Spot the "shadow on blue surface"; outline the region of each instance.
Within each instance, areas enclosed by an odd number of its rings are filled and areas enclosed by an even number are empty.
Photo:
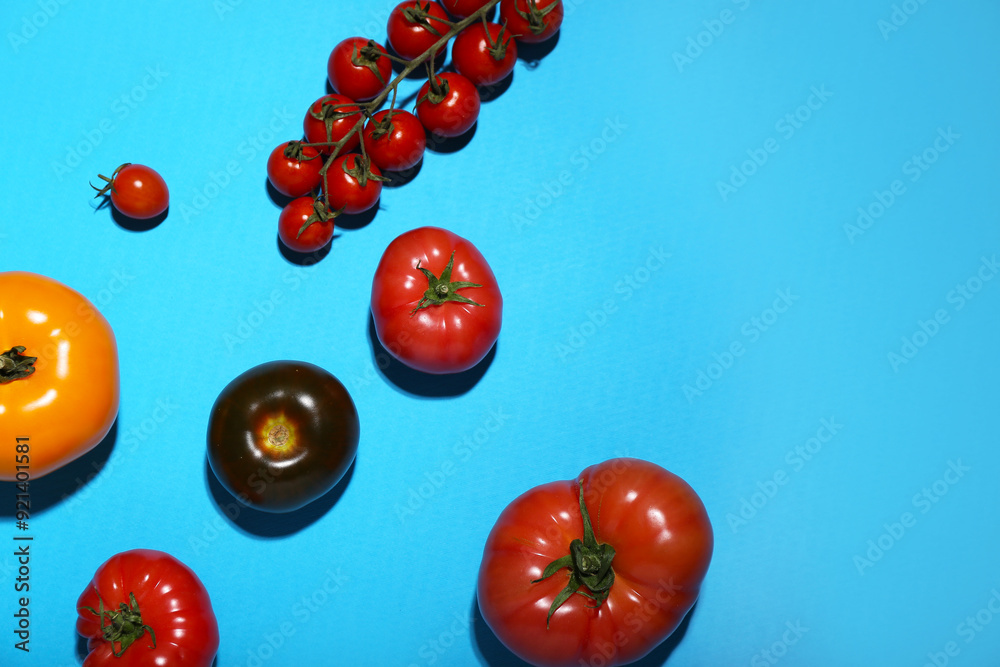
[[[471,142],[475,135],[478,127],[478,120],[468,131],[456,137],[441,137],[428,133],[427,136],[427,150],[441,154],[449,154],[457,152],[463,149]]]
[[[562,28],[550,38],[544,42],[531,44],[527,43],[518,43],[518,59],[524,62],[528,69],[534,69],[539,66],[541,60],[550,54],[555,48],[560,40]]]
[[[374,365],[385,379],[398,389],[408,394],[430,398],[441,398],[458,396],[467,392],[475,386],[487,371],[496,355],[498,341],[477,365],[466,371],[458,373],[438,375],[426,373],[410,368],[391,355],[379,341],[372,316],[369,311],[368,330]]]
[[[486,623],[481,614],[476,595],[473,594],[470,617],[473,621],[474,630],[471,637],[472,647],[481,664],[490,667],[532,667],[529,663],[522,660],[508,650],[499,640]],[[661,667],[667,663],[671,655],[684,636],[697,606],[697,601],[673,634],[642,659],[628,664],[635,667]]]
[[[335,233],[329,243],[317,251],[309,253],[302,253],[289,249],[281,240],[277,232],[275,237],[278,249],[280,253],[287,262],[300,266],[310,266],[320,261],[328,255],[334,242],[340,235]]]
[[[284,513],[272,513],[256,510],[243,504],[223,487],[212,470],[206,456],[204,463],[205,484],[218,512],[229,523],[245,534],[262,538],[279,538],[294,534],[309,526],[328,512],[340,499],[353,477],[355,466],[354,461],[337,485],[323,496],[296,511]]]
[[[112,206],[111,216],[114,221],[120,228],[133,232],[142,232],[149,231],[157,227],[166,219],[169,214],[169,206],[163,213],[148,219],[138,219],[127,216]]]
[[[118,421],[117,417],[106,436],[92,450],[66,465],[39,479],[30,478],[31,515],[36,516],[41,513],[80,492],[103,470],[111,457],[117,439]],[[17,493],[17,482],[0,482],[0,492],[4,497],[13,498]],[[16,511],[15,504],[11,502],[0,509],[0,516],[14,518]]]

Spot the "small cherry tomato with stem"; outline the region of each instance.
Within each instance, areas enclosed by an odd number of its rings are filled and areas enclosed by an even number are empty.
[[[164,179],[152,168],[139,164],[125,163],[118,167],[110,178],[101,174],[97,175],[107,183],[101,188],[91,185],[97,192],[95,198],[108,194],[114,207],[124,215],[137,220],[150,219],[163,213],[169,207],[169,192]]]
[[[529,43],[543,42],[553,36],[560,28],[564,15],[564,9],[562,0],[502,0],[500,7],[500,21],[506,23],[508,29],[520,42]]]
[[[365,156],[354,153],[348,153],[337,158],[332,162],[324,177],[325,194],[331,208],[338,209],[348,214],[358,214],[368,210],[377,204],[382,190],[382,183],[388,180],[374,164]]]
[[[495,84],[502,80],[513,71],[517,58],[517,46],[504,25],[493,23],[474,23],[458,34],[452,46],[452,59],[455,69],[477,86],[486,86]]]
[[[326,246],[334,235],[334,221],[339,212],[329,210],[321,199],[310,197],[300,197],[287,204],[280,212],[278,234],[283,244],[291,250],[302,253],[314,252]]]
[[[436,42],[449,31],[452,25],[444,8],[438,2],[419,0],[407,0],[398,5],[389,16],[387,27],[388,42],[400,57],[406,60],[412,60],[419,57],[433,47]]]
[[[328,60],[328,76],[330,84],[336,92],[357,101],[365,101],[374,98],[384,89],[391,78],[392,66],[384,47],[372,40],[361,37],[351,37],[340,42],[332,51]]]
[[[361,117],[359,108],[352,99],[340,94],[327,94],[312,104],[304,119],[303,127],[306,140],[324,155],[330,154],[335,144],[348,137],[340,150],[349,151],[358,146],[360,139],[359,132],[351,133],[355,125]]]
[[[376,113],[364,128],[363,139],[367,153],[373,163],[384,171],[400,171],[408,169],[419,163],[426,149],[426,136],[424,128],[418,119],[409,112],[395,109],[388,109]]]
[[[446,72],[431,77],[419,90],[416,108],[417,115],[422,125],[431,133],[447,138],[460,136],[472,128],[478,118],[481,105],[480,96],[475,86],[468,78],[456,73]]]
[[[272,186],[283,195],[290,197],[302,197],[319,186],[321,179],[320,171],[323,165],[319,152],[311,146],[304,146],[301,141],[289,141],[276,147],[270,155],[267,164],[267,173]]]

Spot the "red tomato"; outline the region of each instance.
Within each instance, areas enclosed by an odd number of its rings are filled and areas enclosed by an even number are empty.
[[[454,73],[443,73],[436,76],[438,91],[431,91],[430,80],[422,86],[418,94],[417,115],[422,125],[430,132],[443,137],[456,137],[465,133],[476,123],[480,110],[480,96],[475,86],[464,76]]]
[[[623,665],[642,658],[670,635],[695,603],[713,551],[713,532],[700,497],[680,478],[651,462],[621,457],[585,469],[577,479],[541,485],[519,496],[501,513],[486,542],[478,582],[478,602],[484,619],[500,640],[517,656],[540,667],[565,667],[581,665]]]
[[[465,18],[473,14],[487,4],[490,0],[443,0],[443,4],[450,14],[457,18]]]
[[[337,210],[342,208],[345,213],[356,214],[366,211],[376,205],[381,194],[383,177],[378,167],[372,164],[366,164],[361,155],[352,153],[336,158],[327,172],[328,200],[332,209]]]
[[[218,626],[207,591],[192,570],[169,554],[152,550],[138,549],[117,554],[101,565],[77,602],[77,632],[88,639],[88,654],[82,667],[149,667],[210,667],[220,646]]]
[[[358,101],[365,101],[374,98],[384,89],[391,79],[391,63],[384,48],[374,41],[361,37],[351,37],[340,42],[331,52],[328,62],[328,76],[331,85],[336,92]]]
[[[504,26],[494,23],[484,24],[480,22],[471,25],[460,33],[456,38],[452,48],[452,60],[456,70],[477,86],[486,86],[494,84],[502,80],[513,71],[517,57],[517,46]]]
[[[427,51],[450,29],[448,16],[443,7],[436,2],[421,0],[408,0],[399,4],[390,15],[387,26],[388,42],[399,56],[407,60],[413,60]]]
[[[303,146],[299,141],[291,141],[282,144],[275,148],[270,155],[267,164],[268,178],[275,189],[289,197],[301,197],[319,186],[321,179],[320,171],[324,162],[319,157],[319,152],[311,146]]]
[[[321,201],[310,197],[300,197],[286,205],[279,216],[279,237],[284,245],[294,251],[304,253],[313,252],[326,246],[334,235],[334,216]]]
[[[118,167],[109,178],[99,174],[100,178],[108,183],[102,188],[96,188],[99,196],[109,193],[113,206],[124,215],[134,219],[147,219],[152,218],[166,211],[169,205],[169,193],[165,180],[154,170],[144,165],[127,163]]]
[[[354,100],[342,95],[330,94],[322,97],[312,104],[304,119],[304,132],[307,142],[312,144],[335,143],[347,136],[361,117],[357,106],[353,105]],[[360,144],[359,132],[350,136],[341,149],[341,153],[352,150]],[[316,147],[324,154],[329,154],[334,149],[332,145]]]
[[[418,119],[409,112],[397,110],[384,110],[375,114],[366,126],[363,134],[366,150],[373,163],[383,170],[399,171],[411,168],[420,162],[426,147],[426,137],[424,129]]]
[[[519,41],[527,43],[535,43],[547,40],[558,31],[563,20],[564,12],[562,0],[502,0],[500,8],[501,22],[506,22],[508,29]]]
[[[376,333],[383,346],[401,362],[417,370],[435,374],[454,373],[470,369],[484,358],[498,338],[502,315],[502,299],[495,276],[480,252],[468,241],[446,230],[433,227],[423,227],[404,233],[391,242],[381,258],[373,280],[371,307]]]

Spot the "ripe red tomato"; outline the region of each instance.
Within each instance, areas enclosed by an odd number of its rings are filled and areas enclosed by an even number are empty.
[[[443,0],[443,4],[450,14],[457,18],[465,18],[473,14],[487,4],[490,0]]]
[[[310,197],[300,197],[286,205],[279,216],[279,237],[284,245],[294,251],[303,253],[314,252],[326,246],[334,235],[334,215],[326,207],[321,200]]]
[[[416,58],[431,48],[450,28],[448,16],[443,7],[436,2],[423,0],[406,0],[398,5],[389,16],[387,27],[388,42],[400,57],[409,60]]]
[[[696,493],[680,478],[657,465],[637,459],[619,458],[586,468],[577,479],[544,484],[522,494],[501,513],[486,542],[478,582],[478,601],[484,620],[511,652],[539,667],[565,667],[581,665],[622,665],[639,660],[669,636],[695,603],[713,551],[713,533],[705,508]]]
[[[365,161],[360,154],[350,153],[336,158],[328,170],[326,179],[328,188],[327,195],[331,208],[335,210],[343,209],[343,213],[358,214],[368,210],[377,204],[382,190],[382,181],[386,180],[377,166]]]
[[[275,148],[270,155],[267,164],[268,178],[275,189],[289,197],[300,197],[307,194],[319,186],[321,179],[320,171],[324,162],[319,157],[319,152],[311,146],[303,146],[299,141],[290,141],[282,144]]]
[[[391,80],[391,63],[384,48],[379,44],[364,37],[352,37],[342,41],[332,50],[328,62],[328,77],[331,85],[336,92],[357,101],[367,101],[377,96]]]
[[[213,471],[223,486],[243,503],[259,510],[278,513],[294,511],[326,494],[341,480],[356,456],[360,433],[357,411],[349,394],[337,378],[318,366],[298,361],[273,361],[256,366],[237,377],[224,388],[213,406],[208,429],[208,460]]]
[[[372,289],[371,308],[377,336],[386,350],[401,362],[419,371],[436,374],[461,372],[472,368],[484,358],[498,338],[502,316],[502,299],[495,276],[481,253],[468,241],[446,230],[433,227],[422,227],[399,235],[386,249],[375,272]]]
[[[398,171],[408,169],[419,163],[426,148],[426,135],[423,127],[417,118],[407,111],[393,110],[384,110],[375,114],[366,126],[363,135],[367,152],[373,163],[383,170]]]
[[[166,211],[169,205],[169,193],[165,180],[154,170],[144,165],[127,163],[118,167],[113,173],[111,178],[98,174],[108,184],[101,188],[95,188],[98,192],[97,197],[108,193],[116,209],[126,216],[140,220],[152,218]]]
[[[418,94],[417,115],[421,123],[429,132],[444,137],[457,137],[468,131],[475,123],[479,115],[481,103],[479,93],[471,81],[462,75],[454,73],[443,73],[436,76],[438,91],[431,91],[430,80],[422,86]]]
[[[211,667],[219,646],[219,630],[208,593],[193,571],[169,554],[154,550],[138,549],[117,554],[101,565],[77,602],[77,632],[88,639],[88,654],[82,667]]]
[[[494,23],[484,24],[480,22],[471,25],[458,34],[452,47],[452,61],[458,73],[464,76],[477,86],[485,86],[494,84],[502,80],[513,71],[517,57],[517,45],[504,26]]]
[[[500,8],[501,22],[506,22],[508,30],[521,42],[530,43],[537,43],[547,40],[559,30],[564,16],[564,10],[562,0],[502,0]]]
[[[337,142],[346,137],[360,118],[359,107],[353,104],[354,100],[340,94],[329,94],[320,98],[311,106],[304,119],[304,134],[308,143],[316,144]],[[358,146],[360,141],[360,131],[349,137],[341,149],[341,153],[349,151]],[[333,145],[316,147],[322,154],[332,153]]]

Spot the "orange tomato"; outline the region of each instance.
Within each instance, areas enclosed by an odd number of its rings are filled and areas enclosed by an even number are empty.
[[[24,480],[26,470],[29,479],[38,479],[88,452],[106,436],[117,415],[119,403],[119,372],[117,347],[113,331],[107,321],[85,297],[59,282],[41,275],[24,272],[0,272],[0,481]]]

